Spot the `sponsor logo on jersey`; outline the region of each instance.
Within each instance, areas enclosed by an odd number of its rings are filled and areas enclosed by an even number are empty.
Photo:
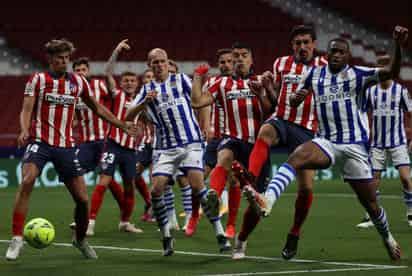
[[[229,91],[226,95],[226,98],[230,100],[233,100],[241,98],[251,98],[256,96],[255,94],[250,91],[250,89],[242,89],[240,90],[233,90]]]
[[[71,105],[75,104],[76,100],[75,96],[65,95],[51,94],[47,94],[46,97],[46,101],[56,104],[67,105]]]

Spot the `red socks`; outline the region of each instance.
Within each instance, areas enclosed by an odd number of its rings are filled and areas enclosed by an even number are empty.
[[[123,206],[121,209],[121,221],[124,222],[129,222],[130,220],[130,218],[134,208],[135,199],[134,194],[134,187],[132,186],[128,188],[125,188],[124,191],[124,199]]]
[[[142,176],[138,176],[135,180],[135,185],[140,194],[143,198],[145,202],[146,206],[151,206],[151,196],[148,190],[147,184]]]
[[[98,212],[100,208],[103,201],[105,190],[106,192],[106,187],[103,185],[101,185],[97,184],[92,194],[91,198],[91,202],[90,213],[89,218],[95,220]]]
[[[123,190],[122,186],[113,179],[112,179],[109,185],[109,188],[119,207],[121,209],[123,205],[123,200],[124,196],[123,194]]]
[[[241,192],[240,186],[236,185],[237,186],[230,186],[229,193],[229,201],[228,199],[229,211],[228,216],[227,225],[235,225],[236,223],[237,214],[239,209],[240,204]]]
[[[23,230],[25,218],[26,215],[17,211],[15,211],[13,212],[12,225],[12,230],[13,236],[22,236],[23,234]]]
[[[269,152],[270,148],[268,144],[262,139],[258,138],[252,150],[251,154],[249,158],[249,171],[253,176],[258,177],[260,174],[262,168],[268,157]]]
[[[248,237],[255,228],[258,223],[259,223],[260,217],[257,215],[251,210],[250,206],[248,206],[245,211],[242,225],[241,230],[237,238],[241,241],[246,241]]]
[[[228,171],[223,167],[219,165],[212,170],[210,178],[210,188],[215,190],[217,192],[218,196],[219,198],[224,190],[228,175]]]
[[[313,195],[312,191],[308,191],[310,192],[298,192],[297,198],[295,204],[295,212],[294,223],[290,231],[291,234],[298,236],[300,235],[301,228],[308,214],[312,204],[313,199]]]

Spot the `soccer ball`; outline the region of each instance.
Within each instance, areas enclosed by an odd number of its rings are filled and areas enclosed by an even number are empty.
[[[27,223],[24,228],[24,233],[23,233],[25,241],[31,246],[35,248],[40,249],[44,248],[50,245],[53,241],[55,236],[55,232],[54,227],[50,222],[45,219],[41,218],[34,218]]]

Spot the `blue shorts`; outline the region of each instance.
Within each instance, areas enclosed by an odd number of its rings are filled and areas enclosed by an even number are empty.
[[[78,157],[82,168],[85,172],[94,171],[97,167],[98,166],[101,159],[102,153],[104,150],[105,141],[103,140],[96,140],[98,141],[89,142],[85,142],[81,144],[80,143]]]
[[[140,148],[138,149],[136,154],[137,156],[137,163],[143,164],[141,165],[146,168],[152,164],[153,154],[153,149],[152,144],[148,143],[150,144],[144,144],[144,145],[140,150]]]
[[[217,163],[217,159],[218,147],[220,143],[222,140],[222,138],[212,138],[207,144],[204,157],[205,164],[211,168],[213,168],[215,167]]]
[[[22,161],[23,164],[32,163],[36,165],[41,172],[46,163],[50,161],[53,165],[59,177],[59,181],[64,182],[74,177],[83,175],[83,171],[80,165],[78,158],[78,148],[72,148],[54,147],[42,142],[32,142],[27,145]]]
[[[281,119],[275,118],[269,118],[264,124],[269,124],[274,127],[277,131],[280,139],[280,144],[277,146],[285,146],[289,154],[293,152],[298,146],[308,141],[311,141],[314,137],[314,132],[296,124]]]
[[[234,159],[241,163],[245,168],[248,168],[249,162],[249,157],[251,154],[254,144],[249,143],[239,139],[231,137],[227,137],[222,139],[222,140],[218,147],[218,151],[225,149],[231,150],[234,154]],[[264,164],[262,168],[261,173],[258,178],[256,182],[256,186],[257,190],[261,193],[265,191],[268,184],[270,180],[271,174],[271,161],[269,157]]]
[[[136,177],[136,154],[135,150],[129,149],[121,146],[112,140],[108,139],[105,146],[105,149],[102,154],[99,166],[99,173],[105,175],[114,176],[115,168],[117,166],[119,166],[120,172],[123,178],[128,178],[128,179]]]

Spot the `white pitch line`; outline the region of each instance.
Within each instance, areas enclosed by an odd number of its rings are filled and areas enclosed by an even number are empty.
[[[397,267],[385,267],[377,268],[379,267],[361,268],[353,268],[331,269],[324,269],[302,270],[296,270],[284,271],[262,272],[254,272],[242,273],[220,274],[209,274],[199,275],[202,276],[241,276],[262,275],[273,275],[292,274],[313,273],[318,273],[339,272],[357,271],[376,270],[381,270],[398,269],[402,269],[407,267],[399,266]]]
[[[319,192],[319,193],[314,192],[314,196],[316,197],[339,198],[357,198],[357,196],[353,193],[323,193]],[[398,200],[403,198],[403,197],[396,195],[384,195],[380,194],[379,197],[379,198],[388,199],[394,199]],[[283,193],[282,196],[296,196],[296,193]]]
[[[378,264],[353,263],[349,262],[343,262],[325,261],[319,260],[297,259],[293,259],[286,262],[297,263],[316,263],[326,265],[354,266],[367,268],[386,269],[390,269],[407,268],[407,266],[382,265]],[[91,246],[96,249],[112,250],[123,251],[140,252],[161,254],[164,251],[155,249],[134,248],[120,247],[111,246],[95,245]],[[177,250],[174,254],[195,256],[214,257],[222,257],[231,258],[232,256],[228,254],[207,253],[201,252],[181,251]],[[280,261],[285,262],[282,258],[259,256],[246,256],[245,259],[258,260],[276,261]],[[65,247],[72,247],[72,243],[53,243],[52,245],[56,246]],[[9,240],[0,240],[0,243],[9,243]]]

